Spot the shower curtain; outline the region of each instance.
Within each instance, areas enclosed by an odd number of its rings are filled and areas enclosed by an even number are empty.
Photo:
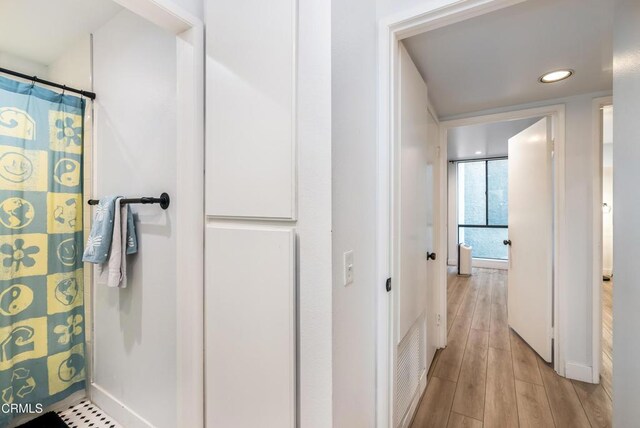
[[[18,82],[0,76],[0,426],[4,426],[17,412],[34,411],[36,403],[46,407],[85,387],[85,374],[83,276],[81,254],[83,241],[82,200],[82,167],[84,99],[58,93],[27,83]],[[13,403],[25,405],[19,407],[6,405]]]

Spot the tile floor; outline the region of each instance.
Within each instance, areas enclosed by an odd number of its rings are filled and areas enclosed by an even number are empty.
[[[70,408],[64,411],[58,412],[58,414],[70,428],[82,428],[86,427],[97,428],[124,428],[114,421],[99,408],[89,401],[85,400]]]

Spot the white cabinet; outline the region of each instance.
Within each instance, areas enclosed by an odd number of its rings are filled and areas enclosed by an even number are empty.
[[[205,328],[206,394],[205,408],[207,427],[234,427],[293,428],[295,424],[295,262],[294,231],[290,229],[242,228],[208,226],[206,232]]]
[[[206,134],[206,212],[208,216],[227,217],[291,219],[295,217],[295,83],[296,9],[294,0],[244,0],[240,1],[210,0],[207,4],[207,30],[206,85],[207,89]]]

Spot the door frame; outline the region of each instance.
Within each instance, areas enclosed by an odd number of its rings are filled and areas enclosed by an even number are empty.
[[[602,195],[603,191],[603,149],[602,132],[603,126],[601,108],[613,104],[613,96],[606,96],[592,99],[592,128],[593,168],[593,199],[592,234],[593,238],[592,253],[592,265],[593,269],[592,278],[592,383],[599,383],[602,359],[602,311],[603,243],[602,235],[603,229]]]
[[[436,0],[429,6],[403,12],[381,19],[378,26],[378,64],[377,163],[376,202],[376,277],[377,281],[376,306],[376,427],[389,427],[393,426],[392,398],[394,345],[392,340],[393,300],[384,286],[392,271],[393,194],[394,158],[398,143],[396,122],[398,118],[395,102],[398,86],[399,42],[406,38],[521,3],[526,0],[467,0],[451,3],[451,0]],[[556,178],[554,217],[556,226],[554,241],[555,252],[554,283],[559,284],[559,260],[564,260],[564,144],[565,134],[564,105],[528,110],[550,111],[557,119],[556,156],[553,161]],[[445,255],[447,250],[447,205],[441,201],[446,197],[447,170],[445,158],[445,167],[440,169],[438,178],[440,201],[434,225],[438,237],[435,250],[441,256],[436,260],[439,282],[438,304],[439,310],[437,343],[440,348],[446,346],[446,288],[447,268]],[[559,316],[560,288],[554,287],[555,346],[554,353],[554,368],[559,374],[564,375],[564,357],[560,343],[562,320]],[[438,151],[441,163],[445,157],[442,142],[443,130],[440,126],[440,145]],[[511,112],[489,116],[518,117],[518,112]]]
[[[174,229],[176,240],[176,276],[181,279],[176,284],[176,318],[177,323],[176,348],[176,395],[177,419],[182,425],[197,428],[204,427],[204,255],[202,250],[204,245],[204,24],[201,20],[169,0],[114,0],[119,5],[176,36],[176,53],[177,141],[176,160],[177,182],[175,200],[180,201],[176,206],[176,219]],[[97,399],[113,417],[128,426],[153,427],[150,423],[95,382],[93,376],[93,368],[90,362],[87,392],[91,399]],[[94,127],[94,157],[97,153],[96,146],[100,143]],[[91,362],[93,353],[92,346],[88,346]],[[91,191],[95,194],[95,175]]]
[[[563,314],[564,302],[561,278],[562,271],[561,267],[566,259],[565,246],[566,241],[564,236],[565,232],[565,104],[560,104],[509,111],[504,112],[443,121],[440,122],[440,143],[442,147],[447,147],[447,133],[449,129],[457,127],[549,116],[552,118],[553,149],[554,153],[552,165],[554,178],[553,183],[553,241],[552,306],[552,322],[553,326],[551,335],[554,342],[553,351],[553,361],[554,369],[560,376],[565,376],[565,366],[564,349],[561,342],[565,332]],[[446,280],[440,282],[439,287],[446,296],[446,289],[447,285]],[[441,200],[440,204],[446,204],[446,195]],[[446,310],[445,310],[444,322],[446,326]],[[443,159],[446,167],[447,160]]]
[[[402,167],[401,130],[400,126],[396,126],[396,133],[394,137],[394,147],[391,182],[392,188],[390,207],[391,211],[390,252],[392,259],[390,263],[390,276],[392,280],[392,287],[389,293],[389,301],[391,306],[390,317],[390,344],[389,365],[391,377],[390,382],[390,419],[395,420],[393,398],[396,394],[395,373],[400,347],[405,338],[396,336],[399,323],[399,297],[401,277],[401,249],[402,227],[400,223],[402,215]],[[427,95],[426,104],[423,108],[426,124],[430,116],[434,121],[436,128],[433,143],[428,138],[429,131],[427,123],[427,141],[423,142],[426,150],[430,150],[430,143],[434,146],[432,197],[434,203],[433,216],[433,247],[423,249],[423,257],[422,261],[426,270],[425,286],[434,286],[437,301],[439,298],[439,270],[440,260],[437,256],[435,261],[427,260],[426,253],[431,252],[438,253],[439,237],[439,212],[437,208],[439,199],[439,178],[438,170],[441,156],[438,144],[439,136],[439,121],[434,109],[429,100],[427,87]],[[411,422],[427,384],[427,375],[429,367],[427,366],[418,382],[418,390],[409,404],[407,414],[398,427],[403,428],[408,427]],[[431,319],[427,317],[429,302],[425,299],[425,304],[416,322],[424,324],[422,347],[421,351],[425,353],[426,364],[427,338],[430,323],[437,324],[437,315]],[[393,102],[397,112],[397,120],[401,121],[400,110],[401,99],[400,92],[400,80],[397,80],[398,90]],[[414,67],[416,66],[405,47],[398,50],[398,77],[402,73],[400,66],[400,52],[406,54]],[[441,333],[437,327],[437,333],[434,339],[436,349],[441,347],[440,342]],[[433,273],[434,283],[429,283],[430,269],[436,269]],[[409,335],[415,324],[406,333],[405,337]],[[423,77],[418,75],[426,87]],[[429,290],[425,290],[428,297]]]

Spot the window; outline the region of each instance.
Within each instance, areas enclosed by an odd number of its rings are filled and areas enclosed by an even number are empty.
[[[508,248],[502,243],[508,237],[508,163],[507,158],[476,161],[458,162],[457,167],[458,203],[458,242],[473,246],[473,256],[477,258],[500,259],[506,260],[508,256]]]

